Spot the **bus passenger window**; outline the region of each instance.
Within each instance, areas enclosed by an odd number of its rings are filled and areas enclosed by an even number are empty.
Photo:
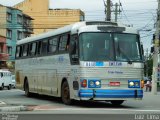
[[[31,56],[35,55],[36,47],[36,43],[31,43],[30,46],[30,54]]]
[[[43,54],[47,54],[48,41],[49,40],[43,40],[42,43],[41,53]]]
[[[49,40],[49,47],[48,50],[49,48],[48,52],[51,53],[55,52],[56,51],[58,38],[53,38]]]
[[[17,58],[21,57],[22,53],[22,46],[18,46],[16,49],[16,58]]]
[[[24,57],[28,55],[28,45],[29,44],[23,46],[23,55]]]
[[[3,73],[1,73],[1,79],[3,77]]]
[[[42,42],[41,41],[37,42],[37,44],[36,55],[40,55],[41,53]]]
[[[60,38],[59,47],[59,51],[65,51],[67,49],[67,45],[68,35],[64,35],[66,36],[61,36]]]

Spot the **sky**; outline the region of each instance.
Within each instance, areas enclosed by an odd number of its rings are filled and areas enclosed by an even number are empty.
[[[120,22],[127,25],[132,25],[138,30],[140,30],[141,42],[143,43],[145,51],[146,51],[147,48],[150,49],[152,36],[155,31],[154,26],[155,26],[156,18],[157,5],[158,6],[157,0],[111,0],[113,4],[120,1],[122,4],[121,12],[118,18],[118,22]],[[104,7],[105,9],[103,0],[50,0],[50,8],[54,9],[57,8],[65,8],[76,9],[80,9],[85,12],[85,20],[105,20]],[[0,4],[7,6],[12,6],[18,3],[24,1],[22,0],[0,0]],[[114,14],[112,14],[112,19],[114,19]],[[112,10],[114,10],[114,7],[112,7]]]

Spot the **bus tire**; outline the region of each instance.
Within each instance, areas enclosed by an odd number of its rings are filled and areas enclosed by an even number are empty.
[[[3,83],[0,89],[1,90],[5,89],[4,88],[4,83]]]
[[[8,88],[9,91],[11,89],[11,85],[9,85]]]
[[[29,89],[29,85],[27,79],[24,84],[25,95],[28,97],[30,97],[31,93],[30,95]]]
[[[71,98],[70,100],[70,95],[69,86],[67,81],[65,81],[62,83],[61,92],[62,102],[67,105],[70,105],[72,102]]]
[[[122,104],[124,101],[125,100],[114,100],[110,102],[112,103],[112,105],[118,106]]]

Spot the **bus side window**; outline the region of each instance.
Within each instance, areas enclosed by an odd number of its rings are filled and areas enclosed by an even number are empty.
[[[16,51],[16,58],[20,58],[22,55],[22,46],[17,46]]]
[[[44,40],[42,41],[41,52],[43,54],[47,54],[48,50],[48,40]]]
[[[56,52],[58,40],[58,38],[56,37],[54,38],[49,39],[49,43],[48,50],[49,53],[53,53]]]
[[[31,43],[30,46],[30,52],[29,50],[30,56],[31,56],[35,55],[36,49],[36,43]]]
[[[64,35],[60,37],[59,46],[59,51],[66,51],[67,50],[67,46],[68,36],[70,35],[66,34],[68,35]]]
[[[1,79],[3,77],[3,73],[1,73]]]
[[[36,55],[40,55],[41,54],[42,42],[41,41],[37,42],[37,44]]]
[[[77,58],[79,58],[78,51],[78,35],[76,34],[71,36],[71,40],[69,49],[71,58],[71,63],[74,64],[78,64],[79,63],[79,59]]]
[[[23,46],[23,57],[24,57],[28,56],[28,44],[27,44]]]

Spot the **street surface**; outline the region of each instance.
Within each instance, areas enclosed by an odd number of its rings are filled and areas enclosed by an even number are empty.
[[[8,106],[24,106],[27,108],[26,111],[22,111],[20,112],[35,113],[44,113],[67,114],[128,114],[147,113],[159,113],[160,115],[160,103],[159,105],[160,99],[160,93],[157,94],[159,95],[153,95],[149,92],[144,92],[144,99],[142,100],[138,100],[136,101],[132,100],[124,102],[121,106],[113,106],[112,104],[105,102],[95,102],[79,101],[75,101],[74,104],[69,106],[65,105],[62,103],[60,98],[58,98],[47,96],[35,95],[29,98],[28,98],[24,95],[24,91],[22,91],[17,89],[14,89],[10,90],[6,90],[0,91],[0,104],[1,108]]]
[[[98,120],[96,119],[103,120],[160,120],[160,93],[156,94],[158,95],[153,95],[149,92],[144,92],[144,99],[139,101],[139,100],[136,101],[132,100],[124,102],[121,106],[113,106],[112,104],[104,102],[79,101],[75,101],[73,105],[67,106],[62,103],[60,98],[51,97],[49,96],[35,95],[29,98],[28,98],[24,95],[24,91],[23,91],[16,89],[13,89],[9,90],[4,90],[0,91],[0,120],[30,120],[34,118],[34,120],[54,120],[65,120]]]

